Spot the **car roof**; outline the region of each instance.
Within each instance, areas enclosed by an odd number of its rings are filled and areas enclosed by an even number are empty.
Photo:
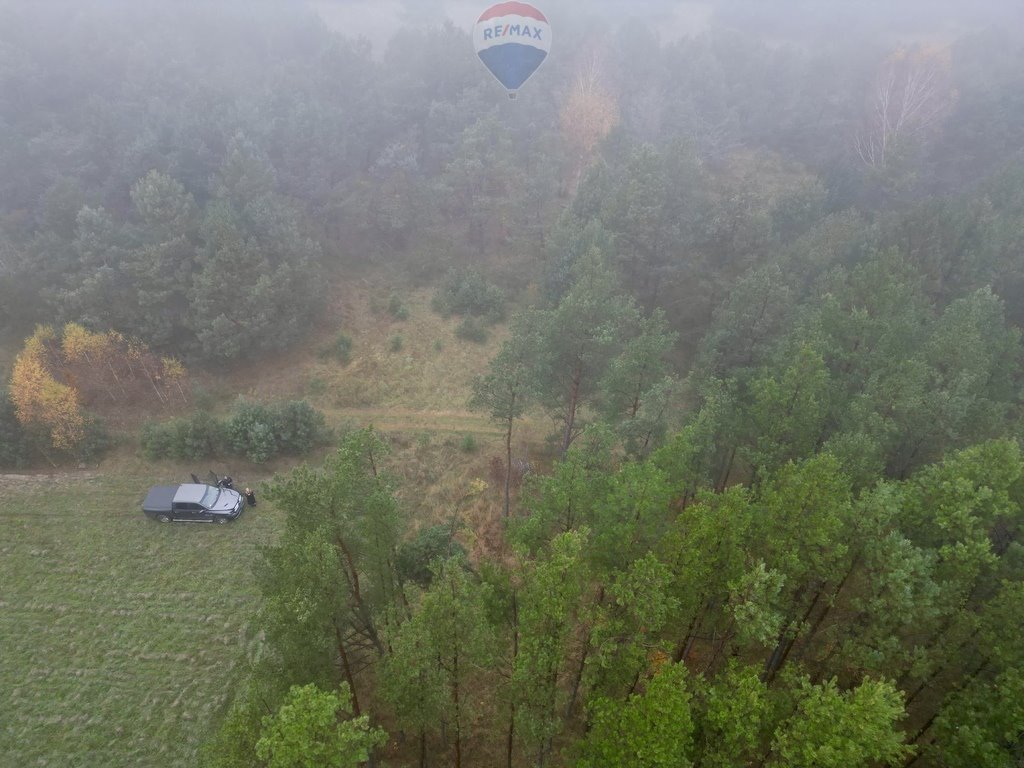
[[[211,486],[200,484],[181,484],[178,488],[173,499],[175,503],[199,503]]]

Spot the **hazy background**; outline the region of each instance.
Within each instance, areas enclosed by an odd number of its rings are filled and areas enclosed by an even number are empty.
[[[923,39],[947,39],[994,24],[1024,23],[1024,5],[1007,0],[982,0],[972,3],[949,0],[930,2],[889,2],[882,0],[851,2],[844,0],[787,0],[766,2],[755,0],[688,0],[680,3],[667,0],[637,0],[633,2],[562,0],[543,0],[535,4],[553,21],[556,35],[564,25],[583,27],[601,26],[613,29],[630,20],[639,20],[653,26],[663,43],[699,34],[717,26],[757,33],[768,39],[793,41],[812,35],[834,35],[840,37],[865,34],[907,42]],[[400,25],[434,25],[447,20],[460,29],[470,29],[478,14],[491,3],[456,0],[309,0],[309,4],[332,28],[344,34],[365,36],[379,49]]]

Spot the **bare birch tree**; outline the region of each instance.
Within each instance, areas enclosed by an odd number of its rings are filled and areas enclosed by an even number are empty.
[[[859,158],[868,167],[880,170],[885,168],[898,148],[909,144],[926,140],[948,114],[956,98],[950,77],[951,66],[949,48],[929,46],[898,49],[884,61],[875,80],[868,100],[866,117],[856,135],[854,145]]]

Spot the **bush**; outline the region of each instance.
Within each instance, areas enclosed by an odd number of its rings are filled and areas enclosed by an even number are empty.
[[[304,401],[296,401],[270,406],[239,400],[226,422],[200,411],[187,418],[181,418],[162,423],[148,423],[142,428],[141,445],[144,455],[151,460],[166,458],[194,460],[216,455],[226,448],[256,463],[264,462],[282,454],[303,454],[331,440],[331,431],[326,427],[324,415]]]
[[[474,317],[467,317],[460,323],[456,329],[456,337],[476,343],[485,343],[489,337],[489,333],[481,321]]]
[[[388,311],[395,319],[403,321],[409,319],[409,311],[400,297],[397,293],[392,293],[389,298]]]
[[[154,461],[168,456],[173,442],[172,434],[165,424],[154,422],[149,422],[143,425],[140,435],[140,445],[142,453],[148,460]]]
[[[472,434],[467,434],[462,439],[459,446],[461,451],[468,453],[476,452],[478,447],[475,438]]]
[[[403,345],[403,337],[400,335],[394,335],[390,340],[390,344],[389,344],[391,352],[397,352],[401,350]]]
[[[185,459],[200,459],[215,455],[219,452],[224,442],[224,424],[217,419],[204,411],[198,411],[188,418],[180,421],[177,438],[178,448],[174,458]]]
[[[439,293],[432,301],[433,308],[445,317],[456,315],[465,315],[485,318],[492,323],[502,320],[504,316],[505,293],[499,287],[489,282],[476,270],[451,270],[446,278]]]
[[[325,424],[324,415],[304,401],[294,401],[270,407],[241,400],[236,405],[227,425],[227,440],[232,450],[245,456],[255,463],[261,463],[281,454],[303,454],[330,440],[330,433]]]
[[[86,417],[83,436],[75,450],[79,461],[87,462],[96,461],[110,446],[112,441],[108,432],[103,423],[92,417]]]
[[[30,441],[22,426],[16,418],[14,404],[10,401],[7,389],[0,389],[0,467],[19,468],[27,466],[31,459]]]
[[[432,578],[431,564],[439,559],[466,555],[465,549],[453,539],[451,525],[439,524],[420,530],[414,538],[400,545],[396,558],[396,569],[401,581],[412,581],[424,587],[428,586]]]
[[[141,447],[144,455],[151,460],[170,458],[181,460],[196,460],[210,457],[220,452],[225,439],[223,423],[204,411],[199,411],[187,418],[174,419],[163,423],[148,423],[143,428],[141,436]]]
[[[274,414],[265,406],[240,399],[234,407],[233,412],[226,425],[226,433],[228,445],[233,452],[245,456],[255,463],[261,463],[274,457],[277,453],[274,437]]]
[[[353,343],[352,338],[343,333],[339,333],[332,342],[321,349],[320,356],[324,358],[332,358],[338,360],[342,365],[346,365],[350,362]]]
[[[319,396],[323,394],[327,391],[328,385],[327,381],[317,376],[312,376],[306,383],[304,390],[305,394],[313,396]]]
[[[285,454],[300,455],[307,453],[319,445],[329,442],[331,437],[330,430],[326,427],[324,414],[314,408],[305,401],[291,401],[278,406],[274,410],[274,435],[278,451]]]

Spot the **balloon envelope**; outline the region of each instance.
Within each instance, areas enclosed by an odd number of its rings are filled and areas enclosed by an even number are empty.
[[[520,2],[503,2],[490,7],[479,18],[474,29],[473,41],[478,55],[484,64],[505,88],[512,93],[522,86],[544,61],[550,49],[551,29],[546,17],[532,5]]]

